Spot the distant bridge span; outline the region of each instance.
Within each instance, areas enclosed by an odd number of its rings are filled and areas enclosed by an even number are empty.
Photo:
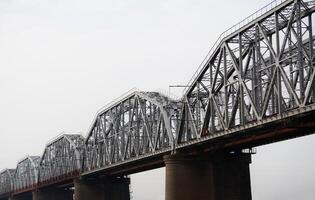
[[[257,146],[315,133],[314,43],[313,32],[315,0],[288,0],[273,2],[223,33],[221,35],[189,83],[182,100],[176,100],[157,92],[132,91],[110,104],[98,113],[86,137],[76,134],[64,134],[47,144],[42,156],[28,156],[19,162],[16,169],[5,169],[0,174],[0,199],[72,199],[74,194],[74,199],[129,199],[129,174],[166,166],[166,200],[187,199],[235,199],[239,200],[251,199],[249,169],[251,148]]]

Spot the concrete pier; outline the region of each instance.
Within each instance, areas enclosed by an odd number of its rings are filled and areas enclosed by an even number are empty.
[[[164,158],[166,169],[166,181],[165,188],[166,186],[165,200],[228,200],[251,200],[251,193],[250,178],[249,165],[251,161],[251,154],[235,153],[233,154],[227,153],[212,157],[185,155],[176,155],[165,156]]]
[[[9,197],[8,200],[33,200],[33,194],[32,192],[28,192],[26,193],[17,195]]]
[[[67,188],[57,188],[59,189],[54,188],[52,189],[39,190],[32,192],[32,200],[72,200],[73,198],[73,191]]]
[[[129,192],[130,178],[120,177],[118,178],[106,178],[91,180],[76,179],[74,183],[74,199],[77,200],[92,200],[90,199],[97,200],[130,200],[130,190]]]

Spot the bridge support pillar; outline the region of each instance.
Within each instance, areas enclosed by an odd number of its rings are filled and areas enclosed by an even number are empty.
[[[32,197],[32,192],[27,192],[27,193],[15,195],[8,198],[8,200],[32,200],[33,196]]]
[[[98,200],[130,200],[130,190],[129,192],[130,179],[128,178],[120,177],[118,178],[109,178],[93,180],[78,180],[80,179],[75,180],[74,187],[74,194],[75,200],[91,200],[89,199]]]
[[[235,153],[233,154],[223,154],[219,156],[198,158],[198,156],[184,155],[177,155],[177,154],[164,157],[166,172],[166,185],[165,200],[224,200],[251,200],[251,193],[250,178],[249,165],[251,161],[251,154]]]
[[[50,189],[40,190],[34,191],[32,194],[32,200],[73,200],[73,191],[69,189],[65,188],[56,189],[54,188],[55,189]]]
[[[14,197],[10,197],[6,199],[0,199],[3,200],[20,200],[18,198]]]

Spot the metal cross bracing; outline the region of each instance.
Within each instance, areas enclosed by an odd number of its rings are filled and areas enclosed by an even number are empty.
[[[179,102],[173,100],[157,92],[143,92],[135,91],[106,108],[98,114],[90,130],[85,142],[86,146],[85,165],[85,170],[91,170],[109,165],[163,149],[171,149],[175,144],[177,126],[179,119]]]
[[[178,143],[184,143],[194,139],[224,131],[236,126],[241,126],[251,122],[258,121],[271,116],[283,114],[291,110],[305,107],[315,101],[314,75],[315,77],[314,61],[313,16],[315,1],[288,0],[272,9],[243,27],[225,37],[215,49],[193,82],[190,88],[186,91],[182,113],[182,122],[179,129]]]
[[[40,160],[40,156],[26,156],[26,157],[20,160],[17,165],[14,175],[14,192],[20,192],[27,189],[34,188],[35,188],[37,183],[38,177],[38,169]]]
[[[0,172],[0,197],[1,195],[10,194],[13,190],[13,178],[15,171],[14,169],[5,169]]]
[[[54,182],[55,181],[59,181],[71,177],[77,176],[81,171],[83,157],[84,143],[84,139],[82,135],[76,134],[63,134],[47,144],[45,148],[44,152],[40,160],[39,166],[38,183],[39,186]]]
[[[98,170],[128,163],[144,158],[145,162],[155,155],[161,162],[163,153],[174,151],[186,146],[194,146],[197,142],[200,150],[204,150],[201,141],[236,131],[243,131],[245,127],[256,127],[267,121],[283,119],[283,116],[291,116],[310,111],[315,111],[315,88],[314,83],[315,75],[314,64],[313,13],[315,9],[315,0],[280,0],[270,4],[259,15],[255,14],[244,21],[223,33],[198,72],[193,76],[193,80],[181,101],[174,100],[158,92],[148,92],[134,91],[115,101],[99,112],[91,127],[85,140],[81,135],[63,134],[47,144],[41,157],[27,157],[19,162],[16,170],[3,170],[0,174],[0,195],[31,188],[35,185],[40,187],[74,178],[85,173],[92,174]],[[140,168],[139,163],[135,161],[134,168]],[[149,166],[141,162],[145,168]]]

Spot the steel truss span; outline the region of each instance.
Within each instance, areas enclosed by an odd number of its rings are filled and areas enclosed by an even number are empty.
[[[57,181],[59,181],[76,176],[81,172],[81,166],[83,158],[84,142],[83,136],[76,134],[63,134],[47,144],[43,154],[40,161],[39,165],[38,184],[41,185],[45,185]]]
[[[38,169],[40,160],[40,156],[27,156],[19,162],[18,163],[15,171],[14,178],[14,191],[19,192],[24,190],[30,188],[30,187],[35,188],[37,183],[38,177],[37,179],[38,173]]]
[[[13,184],[15,169],[6,169],[0,172],[0,197],[1,195],[10,194],[12,192],[13,188]]]
[[[284,114],[291,110],[304,107],[315,102],[314,81],[315,72],[314,67],[314,54],[313,23],[314,1],[295,1],[291,0],[283,3],[272,9],[243,27],[225,37],[215,49],[185,94],[182,121],[179,131],[178,143],[182,143],[216,133],[225,131],[237,126],[243,126],[252,122],[258,122],[271,116]]]
[[[98,114],[96,119],[91,128],[85,143],[86,145],[85,170],[91,170],[97,168],[104,167],[119,162],[157,151],[166,148],[172,148],[175,144],[177,126],[179,119],[179,103],[157,92],[140,92],[136,91],[107,108]]]
[[[315,0],[279,0],[273,2],[266,7],[225,32],[221,35],[195,75],[181,100],[177,101],[157,92],[134,91],[117,100],[98,113],[89,130],[85,139],[79,134],[63,134],[48,143],[42,156],[27,156],[18,162],[16,169],[6,169],[0,172],[0,198],[48,186],[59,183],[64,185],[80,176],[95,176],[106,171],[106,175],[123,175],[163,165],[163,155],[178,151],[185,152],[200,152],[222,149],[234,143],[244,143],[248,145],[250,137],[254,139],[256,143],[249,143],[254,146],[263,144],[256,141],[261,138],[268,143],[299,136],[303,134],[314,132],[315,102],[314,36],[313,35]],[[239,150],[247,146],[238,146]],[[278,130],[272,129],[277,126]]]

